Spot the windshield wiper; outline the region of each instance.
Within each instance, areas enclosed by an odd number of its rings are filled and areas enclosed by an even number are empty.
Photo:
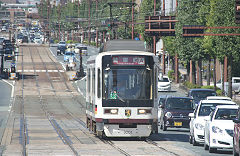
[[[120,101],[125,102],[120,96],[116,95],[119,99]]]

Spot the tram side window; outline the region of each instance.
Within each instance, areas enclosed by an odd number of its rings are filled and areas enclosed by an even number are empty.
[[[101,96],[101,84],[100,86],[101,82],[100,74],[101,76],[100,71],[100,69],[98,69],[98,73],[96,74],[98,74],[97,83],[97,95],[99,99]]]
[[[89,94],[90,92],[90,81],[91,83],[90,78],[90,69],[88,69],[88,79],[87,77],[88,81],[88,88],[87,86],[88,90],[87,90]]]
[[[92,79],[93,77],[92,82],[92,95],[94,98],[95,94],[95,69],[93,69],[92,72]]]
[[[154,91],[155,95],[154,93],[155,98],[157,98],[157,92],[158,94],[157,87],[157,76],[158,74],[156,66],[155,68],[154,77],[154,81],[153,86],[154,84]]]

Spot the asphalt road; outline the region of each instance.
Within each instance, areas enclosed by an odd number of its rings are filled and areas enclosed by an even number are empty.
[[[12,88],[10,84],[7,83],[2,80],[0,80],[0,139],[2,139],[3,133],[6,127],[9,111],[12,100],[11,96],[12,92]],[[2,151],[0,146],[0,154],[1,156],[1,151]]]

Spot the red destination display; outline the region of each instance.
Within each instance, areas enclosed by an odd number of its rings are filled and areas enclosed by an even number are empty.
[[[112,64],[115,65],[129,65],[140,66],[144,66],[145,64],[145,57],[141,56],[113,56],[112,59]]]

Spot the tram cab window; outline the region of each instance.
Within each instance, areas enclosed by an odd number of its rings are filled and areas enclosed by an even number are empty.
[[[125,101],[122,99],[139,99],[137,100],[146,99],[150,99],[151,93],[151,85],[152,81],[151,80],[150,71],[149,71],[145,69],[112,69],[110,70],[105,70],[104,73],[104,80],[103,84],[104,84],[103,88],[104,92],[103,95],[103,99],[118,99],[122,101]]]

